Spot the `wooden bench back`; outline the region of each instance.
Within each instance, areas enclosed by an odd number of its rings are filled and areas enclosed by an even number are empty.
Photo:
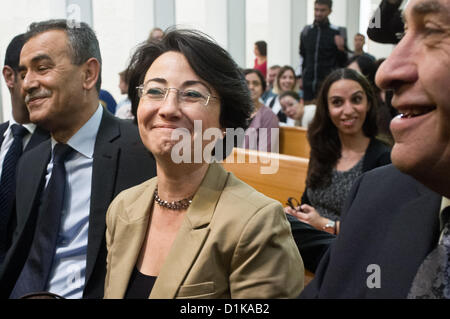
[[[282,154],[301,157],[305,158],[309,158],[310,152],[310,147],[306,136],[307,132],[306,128],[298,127],[291,127],[282,126],[280,129],[280,134],[279,153]]]
[[[294,197],[300,200],[300,197],[304,190],[309,159],[274,153],[259,152],[240,148],[234,148],[232,154],[222,164],[224,168],[246,183],[265,195],[278,201],[285,207],[288,197]],[[228,163],[231,157],[234,163]],[[264,174],[266,173],[274,173],[272,174]]]

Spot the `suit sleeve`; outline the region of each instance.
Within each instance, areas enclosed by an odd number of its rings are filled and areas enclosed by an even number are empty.
[[[230,279],[230,290],[231,298],[254,298],[258,299],[277,298],[295,298],[303,288],[304,282],[304,269],[301,257],[293,239],[289,224],[279,203],[273,203],[257,211],[244,228],[236,247],[232,260]]]

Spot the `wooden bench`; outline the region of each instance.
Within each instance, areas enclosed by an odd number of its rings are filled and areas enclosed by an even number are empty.
[[[310,148],[309,143],[306,136],[307,132],[306,128],[298,127],[292,127],[280,126],[280,132],[279,153],[282,154],[301,157],[305,158],[309,158],[310,152]]]
[[[288,197],[294,197],[300,200],[300,197],[304,190],[309,159],[304,158],[274,153],[261,152],[239,148],[234,148],[231,154],[222,164],[225,169],[231,172],[237,177],[257,190],[265,195],[278,201],[285,207]],[[263,174],[269,172],[276,169],[276,172],[272,174]],[[227,162],[233,158],[232,164]],[[269,163],[273,163],[271,167]]]

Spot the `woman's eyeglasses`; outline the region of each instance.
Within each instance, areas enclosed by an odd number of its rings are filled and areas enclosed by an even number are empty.
[[[176,88],[164,88],[154,87],[152,83],[145,85],[141,85],[137,87],[139,97],[142,98],[144,97],[154,102],[162,102],[166,100],[168,95],[171,90],[174,90],[177,94],[178,103],[185,105],[194,105],[199,104],[204,106],[208,105],[211,99],[219,99],[209,94],[203,93],[193,89],[188,89],[183,91]]]

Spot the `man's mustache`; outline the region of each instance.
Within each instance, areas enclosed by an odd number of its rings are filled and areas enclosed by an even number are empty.
[[[52,92],[50,90],[44,89],[42,89],[29,94],[28,93],[25,97],[25,103],[29,103],[30,101],[35,99],[42,98],[50,97]]]

